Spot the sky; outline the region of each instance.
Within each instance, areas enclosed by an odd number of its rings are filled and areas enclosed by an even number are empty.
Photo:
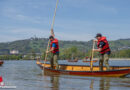
[[[114,40],[121,39],[130,38],[130,0],[59,0],[59,2],[56,17],[54,26],[54,30],[56,37],[57,38],[61,40],[68,40],[87,41],[93,39],[97,33],[101,33],[109,39],[107,40]],[[0,0],[0,42],[9,42],[17,40],[26,39],[36,36],[40,38],[45,38],[49,37],[50,33],[50,30],[53,17],[56,4],[56,0]]]

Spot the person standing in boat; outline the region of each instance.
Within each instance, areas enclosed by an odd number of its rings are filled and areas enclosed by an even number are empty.
[[[50,44],[50,50],[45,53],[47,53],[51,52],[51,58],[50,62],[52,70],[53,69],[55,64],[57,70],[59,67],[58,63],[59,53],[59,46],[58,39],[54,38],[54,36],[50,36],[49,38],[51,43]]]
[[[92,51],[96,52],[100,52],[99,56],[100,56],[99,64],[100,70],[101,71],[103,71],[103,63],[105,63],[106,69],[109,70],[110,70],[109,63],[108,63],[111,52],[111,50],[109,46],[109,44],[105,36],[101,36],[103,35],[99,33],[96,35],[96,39],[98,39],[93,41],[97,42],[97,45],[98,49],[95,49]]]

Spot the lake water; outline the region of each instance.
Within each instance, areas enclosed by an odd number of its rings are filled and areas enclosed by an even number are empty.
[[[2,65],[4,66],[0,66],[0,76],[2,76],[5,83],[8,83],[12,85],[18,87],[15,89],[8,89],[11,90],[130,90],[130,75],[124,78],[115,78],[97,77],[84,77],[76,76],[62,75],[56,76],[58,75],[43,75],[44,71],[43,71],[36,65],[36,61],[4,61],[6,62]],[[127,65],[125,66],[130,66],[130,61],[110,61],[110,65],[118,66]],[[69,63],[65,61],[58,61],[62,64],[78,64],[87,65],[87,63],[83,63],[80,61],[77,63]],[[1,90],[9,90],[7,89],[0,89]],[[98,63],[94,63],[97,65],[98,65]]]

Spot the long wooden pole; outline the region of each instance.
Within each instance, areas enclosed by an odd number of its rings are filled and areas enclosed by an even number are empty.
[[[48,41],[47,50],[45,51],[48,51],[49,50],[50,40]],[[44,64],[45,64],[47,60],[48,54],[45,55],[45,60]]]
[[[60,0],[57,0],[56,6],[54,14],[53,19],[51,26],[51,34],[54,38],[55,34],[54,36],[54,30],[53,29],[55,21],[56,13],[59,1]],[[45,57],[44,66],[47,60],[48,54],[48,53],[46,53]],[[49,39],[46,51],[50,50],[49,49],[50,41]]]
[[[95,41],[93,41],[93,44],[92,53],[90,65],[90,70],[93,71],[93,61],[94,53],[93,49],[95,48]]]
[[[57,0],[56,6],[54,14],[52,23],[51,27],[51,31],[53,29],[55,21],[56,13],[59,1],[60,0]]]

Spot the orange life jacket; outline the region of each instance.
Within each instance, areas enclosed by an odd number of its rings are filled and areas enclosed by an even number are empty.
[[[109,44],[106,38],[106,37],[103,36],[103,38],[102,36],[100,40],[98,40],[97,45],[99,49],[100,47],[99,48],[100,42],[104,42],[105,44],[102,49],[100,53],[102,54],[106,54],[104,53],[111,51],[109,47]]]
[[[56,45],[56,49],[55,47],[54,51],[51,52],[54,53],[59,52],[59,48],[58,39],[54,39],[52,42],[51,40],[50,49],[52,49],[52,46],[54,42]]]

